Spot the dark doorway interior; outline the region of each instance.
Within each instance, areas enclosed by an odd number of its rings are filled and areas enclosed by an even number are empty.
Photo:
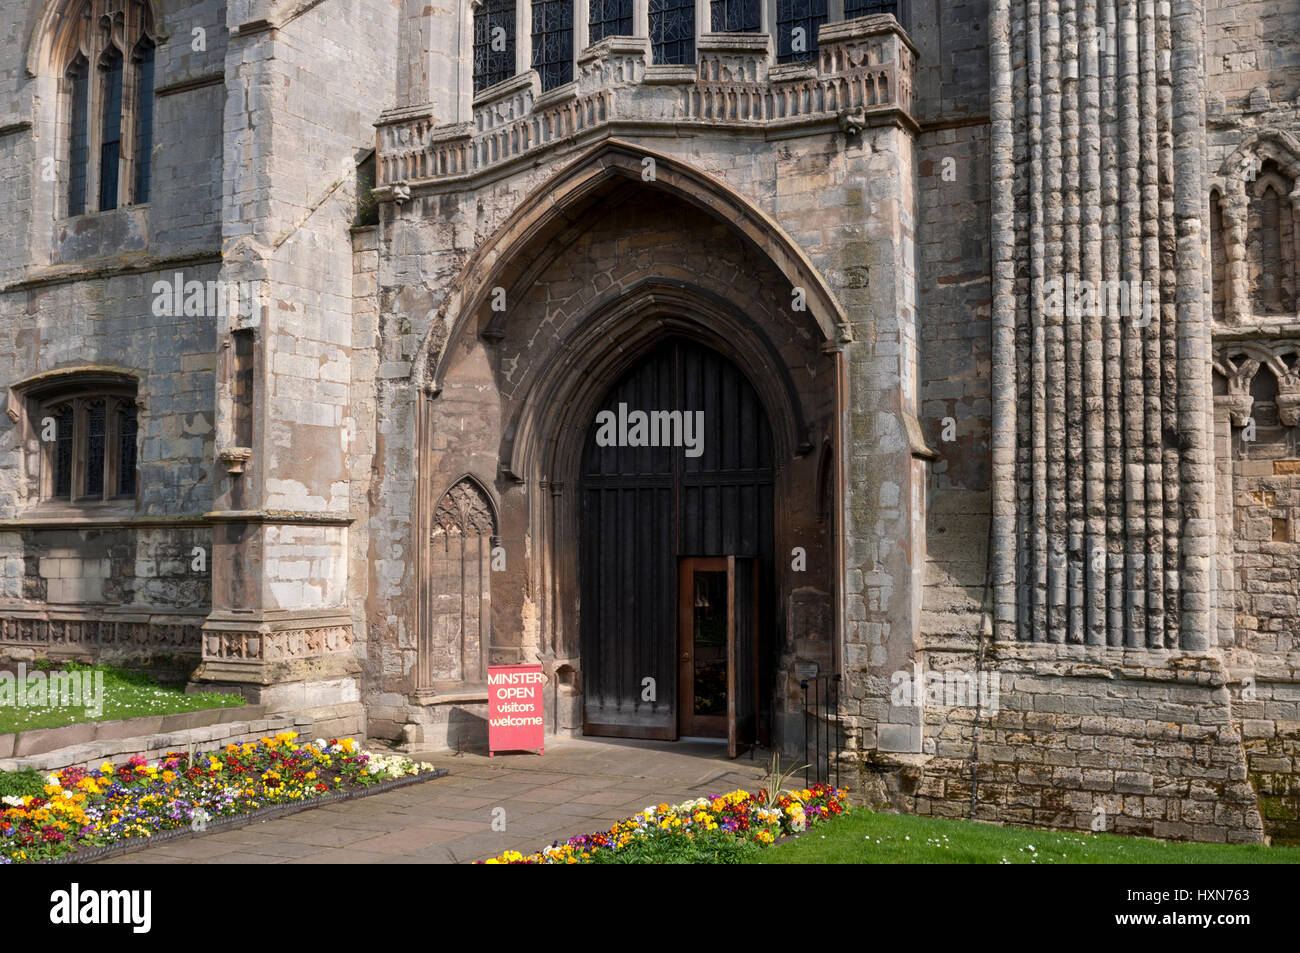
[[[679,736],[678,571],[682,557],[758,557],[757,599],[759,651],[758,696],[766,717],[771,692],[774,449],[768,417],[751,383],[735,365],[716,351],[688,339],[672,338],[652,349],[610,390],[591,423],[584,446],[580,495],[581,583],[581,636],[585,734],[670,739]],[[619,415],[622,404],[624,419],[634,411],[703,412],[702,443],[696,456],[682,446],[600,446],[597,441],[601,410]]]

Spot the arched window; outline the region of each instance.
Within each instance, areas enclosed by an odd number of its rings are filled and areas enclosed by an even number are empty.
[[[137,205],[148,202],[150,193],[153,139],[155,56],[156,45],[146,36],[137,45],[133,55],[134,71],[133,101],[134,113],[134,142],[132,151],[135,161],[133,200]]]
[[[607,36],[633,36],[633,0],[589,0],[589,43],[595,43]]]
[[[99,176],[100,181],[99,198],[99,210],[109,210],[117,207],[121,159],[123,57],[117,49],[110,46],[101,57],[102,90],[99,100],[101,126]]]
[[[1246,253],[1250,286],[1255,312],[1260,315],[1295,314],[1295,258],[1294,222],[1288,198],[1295,184],[1277,168],[1277,164],[1270,160],[1261,165],[1256,179],[1249,188],[1248,232]]]
[[[69,215],[79,215],[85,212],[86,200],[89,132],[88,128],[89,106],[89,66],[84,56],[77,55],[66,71],[69,156],[69,181],[67,205]]]
[[[515,75],[515,0],[480,0],[474,12],[473,31],[473,90],[477,93]]]
[[[64,89],[61,107],[65,131],[64,158],[67,173],[66,212],[69,216],[84,214],[91,199],[100,212],[149,200],[153,138],[154,52],[156,45],[150,6],[146,0],[70,0],[55,37],[55,51],[63,65]]]
[[[480,486],[468,476],[449,488],[435,508],[430,536],[430,576],[427,590],[430,658],[429,673],[434,682],[485,682],[491,641],[490,594],[491,562],[496,530],[493,506]]]
[[[1227,271],[1223,236],[1224,226],[1220,193],[1216,190],[1212,190],[1210,196],[1210,252],[1212,279],[1212,309],[1214,321],[1222,324],[1226,318],[1226,291]]]
[[[102,371],[50,372],[11,386],[16,395],[20,393],[33,443],[29,446],[39,454],[38,484],[30,489],[39,500],[72,503],[91,503],[135,498],[137,487],[137,454],[138,422],[137,383],[133,377],[106,369]]]
[[[574,43],[573,0],[532,0],[532,66],[539,74],[542,90],[546,91],[571,82],[573,78]]]

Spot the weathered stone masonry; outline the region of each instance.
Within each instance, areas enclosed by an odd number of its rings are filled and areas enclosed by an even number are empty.
[[[488,662],[542,662],[549,729],[576,733],[590,718],[580,627],[593,598],[581,585],[580,463],[588,419],[604,395],[665,339],[708,347],[746,375],[771,425],[774,559],[761,726],[775,746],[804,755],[799,680],[812,672],[844,678],[837,723],[866,790],[909,811],[1025,824],[1206,840],[1297,840],[1300,800],[1300,5],[1293,0],[911,0],[862,17],[833,0],[809,58],[779,62],[782,0],[755,3],[762,32],[714,34],[706,3],[686,62],[664,62],[643,3],[629,4],[630,36],[594,36],[585,0],[574,3],[572,69],[553,83],[533,68],[530,8],[520,5],[505,80],[475,85],[476,7],[462,3],[259,0],[0,0],[0,428],[0,651],[10,656],[126,657],[315,721],[316,728],[448,746],[482,738]],[[152,190],[136,202],[130,175],[115,208],[69,215],[74,78],[89,11],[116,36],[154,49]],[[137,415],[105,460],[135,451],[134,485],[90,499],[86,442],[100,399]],[[243,288],[250,311],[157,310],[153,288],[175,279]],[[998,678],[995,699],[897,697],[898,675],[976,672]],[[80,421],[68,471],[87,493],[52,494],[56,460],[41,427],[54,411]],[[615,704],[632,733],[664,714],[630,695]],[[1083,285],[1103,307],[1077,310],[1060,290]],[[141,163],[130,135],[119,142],[125,169]],[[141,103],[124,95],[125,129],[135,129]],[[377,215],[358,220],[372,182]]]

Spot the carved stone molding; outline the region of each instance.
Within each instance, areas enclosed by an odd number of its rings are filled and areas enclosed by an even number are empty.
[[[1252,388],[1257,374],[1264,368],[1275,377],[1277,388],[1276,403],[1279,421],[1285,426],[1292,427],[1300,425],[1300,340],[1257,340],[1221,342],[1216,347],[1214,371],[1225,380],[1227,393],[1218,397],[1217,402],[1226,409],[1234,426],[1245,426],[1252,415],[1253,403]]]
[[[265,631],[261,628],[237,629],[208,628],[203,634],[202,657],[204,661],[273,661],[299,660],[352,652],[353,634],[350,623]]]
[[[0,645],[18,646],[37,649],[65,648],[93,653],[105,649],[174,652],[199,649],[201,640],[201,620],[186,622],[166,622],[151,620],[116,620],[90,616],[65,618],[61,617],[6,615],[0,616]]]

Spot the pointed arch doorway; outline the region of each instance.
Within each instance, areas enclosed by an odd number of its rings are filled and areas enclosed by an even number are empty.
[[[728,738],[733,752],[755,740],[767,741],[766,716],[772,689],[772,587],[775,457],[769,417],[753,385],[736,365],[712,348],[684,337],[671,337],[652,347],[607,391],[585,436],[579,480],[580,579],[582,606],[580,633],[583,675],[583,731],[590,735],[668,739],[689,736]],[[666,427],[636,432],[635,411],[680,413],[679,445],[664,447]],[[610,431],[600,429],[616,420],[619,440],[609,446]]]

